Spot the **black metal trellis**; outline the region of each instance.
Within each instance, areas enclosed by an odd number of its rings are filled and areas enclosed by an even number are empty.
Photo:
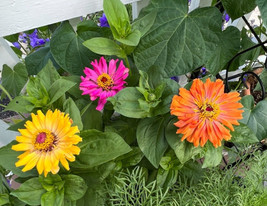
[[[246,74],[250,74],[257,78],[261,88],[262,100],[265,98],[265,89],[261,80],[258,75],[253,72],[249,71],[234,75],[230,77],[228,75],[231,64],[237,57],[249,51],[259,47],[260,47],[260,45],[267,54],[267,50],[266,46],[263,45],[267,43],[267,40],[263,42],[261,40],[257,35],[256,33],[247,20],[243,15],[242,18],[253,34],[257,40],[258,42],[258,44],[254,46],[244,50],[236,54],[228,63],[226,71],[225,84],[225,92],[229,92],[230,91],[229,87],[229,83],[228,81],[235,78],[240,77],[240,80],[238,81],[242,81],[242,82],[246,88],[248,88],[243,78]],[[267,57],[266,60],[264,64],[264,67],[267,68]],[[218,75],[217,76],[218,78],[222,78]]]

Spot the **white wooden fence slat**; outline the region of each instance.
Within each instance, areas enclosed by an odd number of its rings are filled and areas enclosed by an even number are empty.
[[[103,0],[0,0],[0,37],[1,37],[32,29],[43,26],[66,20],[85,15],[99,11],[103,9]],[[123,3],[126,4],[135,2],[140,0],[122,0]]]
[[[149,3],[149,0],[144,0],[137,2],[133,2],[132,5],[132,12],[133,20],[137,18],[142,8],[146,7]]]
[[[16,54],[15,54],[6,41],[6,40],[0,37],[0,78],[1,76],[2,67],[5,63],[6,64],[12,68],[20,61]]]

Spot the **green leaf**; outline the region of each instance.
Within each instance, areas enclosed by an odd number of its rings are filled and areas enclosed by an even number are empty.
[[[100,111],[96,110],[96,105],[92,104],[91,104],[88,109],[84,112],[82,116],[83,128],[85,130],[94,129],[101,130],[99,131],[103,130],[103,128],[102,113]],[[89,102],[88,103],[89,105]]]
[[[267,89],[267,71],[265,68],[260,75],[260,79],[262,80],[263,87],[264,87],[266,91]],[[258,82],[255,88],[255,90],[257,90],[261,91],[261,87],[259,82]]]
[[[231,131],[231,134],[232,136],[230,141],[234,143],[248,144],[255,143],[259,142],[258,138],[256,136],[251,130],[248,126],[242,123],[240,123],[240,125],[234,127],[234,131]]]
[[[19,63],[14,66],[13,70],[5,64],[3,65],[2,76],[2,84],[4,88],[8,91],[10,95],[15,96],[19,95],[22,89],[27,82],[28,80],[28,76],[26,68],[24,64],[20,63]]]
[[[30,205],[40,205],[41,203],[41,196],[46,192],[39,181],[38,177],[34,177],[36,178],[32,178],[23,183],[19,188],[19,189],[12,191],[11,194],[12,195],[16,197],[22,201]]]
[[[264,0],[256,0],[256,4],[257,4],[261,13],[261,17],[265,26],[267,25],[267,2]]]
[[[64,189],[63,189],[59,191],[58,190],[54,190],[44,193],[41,198],[41,205],[44,206],[63,206],[64,198]]]
[[[99,57],[94,54],[82,45],[83,41],[88,39],[83,39],[78,35],[76,33],[71,26],[68,21],[64,21],[61,25],[53,34],[50,45],[52,55],[60,67],[61,67],[66,71],[72,74],[80,75],[83,74],[84,67],[88,66],[90,62]]]
[[[178,175],[178,170],[171,169],[166,171],[167,170],[165,170],[161,168],[159,168],[157,175],[157,184],[158,186],[163,188],[166,189],[172,186],[176,183]]]
[[[140,18],[137,18],[132,25],[133,30],[135,30],[135,29],[140,31],[141,33],[141,37],[145,35],[150,29],[154,23],[155,19],[156,19],[157,13],[158,12],[154,11]]]
[[[54,103],[57,100],[62,96],[71,88],[76,84],[75,82],[64,79],[58,79],[53,83],[48,91],[50,99],[51,99],[49,103],[50,104]]]
[[[168,146],[168,144],[165,138],[164,130],[165,124],[165,119],[162,117],[154,117],[150,118],[142,119],[138,124],[136,136],[137,136],[137,140],[139,147],[146,157],[151,163],[154,167],[158,168],[160,161],[164,154]]]
[[[235,27],[230,26],[220,34],[219,39],[220,37],[220,40],[216,47],[216,48],[209,57],[207,62],[205,65],[208,70],[214,75],[215,75],[220,71],[223,69],[223,68],[232,57],[239,51],[240,45],[240,31]]]
[[[123,138],[116,133],[112,132],[105,132],[105,133],[95,130],[85,130],[87,131],[82,131],[80,135],[84,140],[78,145],[81,149],[80,155],[76,158],[77,160],[72,165],[79,168],[80,166],[85,165],[82,167],[94,167],[100,165],[116,158],[131,151],[130,147],[123,139]]]
[[[26,100],[24,96],[18,96],[14,98],[7,106],[4,111],[14,111],[20,113],[18,112],[23,113],[27,113],[31,112],[34,108],[34,105],[28,101]]]
[[[0,205],[5,205],[9,203],[9,195],[7,193],[3,193],[1,194],[0,195]]]
[[[142,37],[139,44],[134,52],[134,57],[137,67],[138,68],[147,71],[152,65],[156,65],[165,71],[169,77],[187,73],[203,65],[216,50],[221,40],[220,39],[222,33],[221,28],[222,17],[217,8],[208,7],[196,9],[188,14],[188,2],[184,0],[171,0],[167,1],[163,0],[153,0],[144,12],[157,12],[157,16],[153,25],[146,35]]]
[[[247,125],[253,132],[257,137],[260,140],[265,139],[267,136],[267,100],[265,99],[261,101],[254,107],[254,101],[252,95],[247,95],[249,96],[246,96],[241,99],[241,103],[243,104],[244,108],[243,118],[240,122]]]
[[[141,34],[139,30],[135,30],[130,33],[124,38],[116,38],[116,40],[126,45],[131,46],[137,46],[140,40],[141,36]]]
[[[137,165],[142,159],[144,155],[141,150],[137,147],[133,147],[132,149],[133,150],[128,153],[118,158],[117,159],[117,160],[121,160],[122,164],[123,167],[126,168],[128,167]]]
[[[39,77],[43,85],[45,86],[46,90],[50,90],[49,89],[54,82],[60,78],[60,77],[59,73],[58,73],[53,65],[53,64],[49,59],[47,63],[37,75],[37,77]]]
[[[63,107],[64,112],[69,114],[71,119],[73,120],[73,125],[77,125],[80,131],[81,130],[83,129],[83,125],[81,117],[80,112],[74,101],[70,98],[69,98],[64,102]]]
[[[11,35],[8,36],[5,36],[4,39],[8,40],[10,42],[17,42],[18,40],[19,33]]]
[[[222,0],[223,7],[225,8],[227,13],[228,13],[232,20],[233,21],[238,18],[252,11],[256,6],[256,0],[238,0],[240,1],[232,0]]]
[[[39,176],[39,181],[44,189],[49,192],[53,190],[61,190],[63,187],[65,182],[61,180],[63,179],[57,174],[54,174],[56,175],[50,173],[46,176],[48,177],[45,177],[42,175]]]
[[[222,159],[222,152],[223,148],[222,146],[217,148],[215,148],[209,141],[206,145],[207,150],[205,154],[205,158],[203,163],[202,168],[213,167],[214,167],[220,164]]]
[[[127,10],[123,3],[119,0],[104,0],[103,5],[104,12],[108,21],[111,30],[115,39],[117,38],[124,37],[128,36],[128,35],[131,31],[130,21],[129,18]]]
[[[25,61],[26,67],[29,75],[35,75],[39,72],[46,66],[49,61],[52,61],[54,66],[58,67],[51,53],[50,48],[49,46],[45,46],[47,47],[40,48],[36,51],[26,56]]]
[[[107,99],[113,104],[114,108],[114,110],[124,116],[132,118],[142,118],[147,117],[148,114],[147,111],[142,110],[139,104],[138,99],[142,98],[143,96],[136,88],[132,87],[129,87],[125,88],[119,92],[113,97]]]
[[[199,147],[193,147],[195,146],[191,143],[185,140],[183,141],[181,141],[182,135],[180,134],[176,134],[177,129],[178,128],[173,125],[177,120],[176,119],[169,122],[165,131],[165,135],[168,143],[175,153],[180,162],[183,164],[189,160],[194,158],[197,154],[198,154],[203,150]]]
[[[123,49],[114,41],[113,40],[101,37],[97,37],[88,40],[83,43],[83,45],[95,53],[103,55],[115,55],[119,57],[124,58],[126,57],[126,55]]]
[[[64,193],[65,197],[72,201],[78,200],[79,199],[83,197],[87,189],[87,187],[85,181],[80,177],[76,175],[68,174],[70,175],[63,175],[61,176],[64,181],[65,181],[64,188]]]
[[[20,177],[24,177],[37,176],[38,174],[36,170],[34,169],[26,172],[22,172],[21,170],[21,166],[20,168],[15,167],[15,162],[19,161],[17,157],[23,152],[18,152],[11,149],[12,145],[14,145],[18,143],[19,142],[13,141],[12,142],[5,146],[0,148],[0,165],[6,169],[12,171],[12,172]]]
[[[96,188],[88,188],[84,196],[84,197],[77,201],[77,206],[101,206],[105,205],[105,189],[104,191],[103,187],[100,186]]]

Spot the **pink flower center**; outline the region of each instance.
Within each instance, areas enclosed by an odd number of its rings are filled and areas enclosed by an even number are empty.
[[[38,134],[36,138],[36,142],[40,144],[45,142],[46,138],[46,133],[44,132],[42,132]]]
[[[207,106],[206,111],[210,112],[214,110],[213,109],[211,106]]]

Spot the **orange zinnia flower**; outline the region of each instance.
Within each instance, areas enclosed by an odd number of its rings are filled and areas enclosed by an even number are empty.
[[[214,83],[208,78],[204,84],[200,79],[195,79],[189,91],[184,88],[180,88],[179,95],[175,95],[172,100],[171,107],[171,114],[177,116],[179,121],[173,124],[179,128],[176,133],[183,133],[182,142],[185,138],[188,141],[193,143],[195,147],[199,146],[199,142],[202,148],[208,140],[216,147],[221,146],[221,140],[231,140],[231,135],[229,129],[233,131],[234,130],[233,125],[239,125],[237,120],[242,119],[242,114],[243,110],[238,110],[243,107],[241,103],[237,103],[241,99],[238,92],[224,93],[224,86],[223,81],[218,79]],[[229,128],[228,130],[225,126]]]

